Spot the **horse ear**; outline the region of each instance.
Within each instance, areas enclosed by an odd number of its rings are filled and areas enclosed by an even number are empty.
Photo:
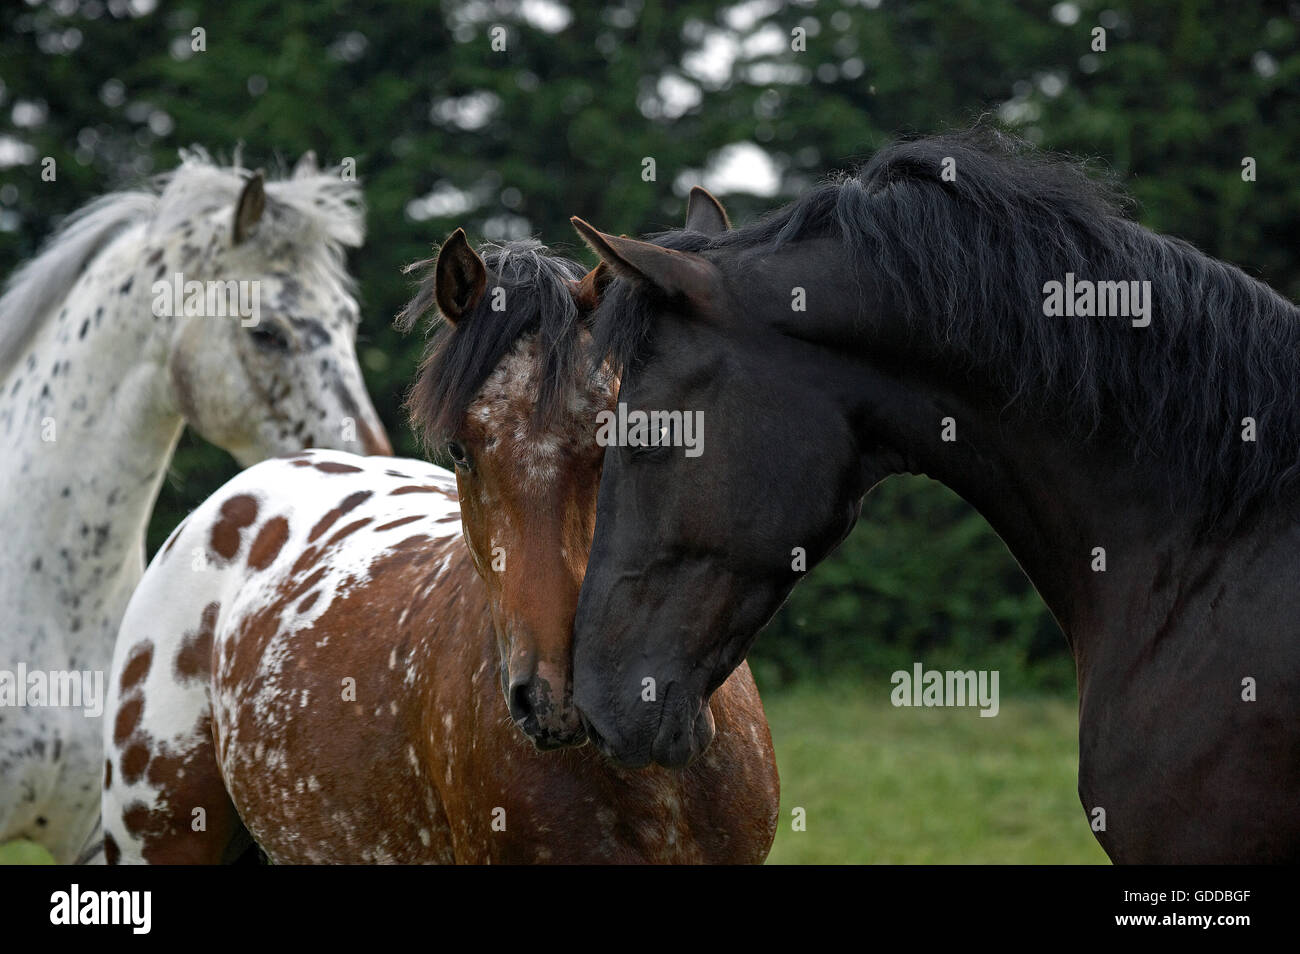
[[[582,313],[594,311],[599,303],[601,293],[612,277],[611,273],[607,265],[602,261],[578,281],[570,283],[575,302]]]
[[[583,238],[615,275],[649,286],[669,296],[698,300],[704,298],[715,288],[718,276],[717,269],[702,256],[663,248],[654,244],[624,237],[617,237],[598,231],[578,217],[572,217],[571,223]]]
[[[486,268],[482,260],[469,244],[463,230],[458,228],[440,248],[435,266],[434,285],[435,300],[444,319],[454,325],[468,315],[478,303],[486,289],[487,279]]]
[[[235,207],[233,231],[233,244],[239,245],[250,236],[259,222],[264,212],[266,202],[263,171],[259,169],[252,174],[245,183]]]
[[[314,150],[307,150],[299,159],[294,166],[291,175],[291,179],[300,179],[313,176],[319,173],[319,166],[316,154]]]
[[[689,191],[685,229],[699,232],[706,235],[714,235],[727,231],[731,228],[728,216],[721,202],[707,190],[700,186],[695,186]]]

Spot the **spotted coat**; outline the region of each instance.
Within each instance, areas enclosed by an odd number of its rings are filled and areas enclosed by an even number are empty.
[[[778,788],[770,737],[753,680],[743,665],[713,697],[717,736],[705,755],[685,770],[619,770],[586,746],[540,753],[511,722],[498,678],[498,653],[487,592],[464,543],[454,478],[429,463],[316,451],[259,464],[235,478],[185,520],[157,556],[129,605],[114,658],[105,728],[104,825],[109,862],[217,862],[231,857],[245,828],[274,863],[761,862],[775,832]]]
[[[240,244],[232,240],[232,220],[245,175],[192,156],[172,174],[161,194],[124,193],[104,199],[15,276],[0,303],[0,575],[0,668],[106,673],[121,616],[144,567],[144,532],[180,433],[187,424],[245,464],[313,444],[369,453],[392,453],[366,392],[354,350],[358,309],[342,266],[342,246],[361,242],[360,210],[352,207],[356,186],[324,174],[266,184],[266,204],[257,231]],[[24,837],[44,843],[58,861],[72,862],[95,825],[102,769],[101,720],[78,709],[4,707],[0,709],[0,842]],[[153,283],[180,274],[187,279],[259,281],[261,324],[247,327],[235,317],[190,317],[154,314]]]

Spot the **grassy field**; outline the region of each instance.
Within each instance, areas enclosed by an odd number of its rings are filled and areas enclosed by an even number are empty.
[[[1031,697],[1003,697],[998,717],[981,719],[975,709],[893,708],[887,700],[867,701],[859,684],[834,687],[808,687],[763,695],[778,757],[782,789],[781,823],[769,863],[1106,863],[1106,858],[1092,836],[1076,793],[1076,711],[1072,701]],[[33,845],[0,847],[0,863],[37,863],[49,857]],[[793,808],[805,808],[806,831],[792,831]]]
[[[43,847],[30,842],[14,842],[4,845],[0,845],[0,865],[27,865],[54,864],[53,859]]]
[[[895,708],[886,700],[868,701],[858,685],[764,693],[764,701],[775,744],[782,785],[781,822],[769,863],[1018,863],[1059,864],[1108,863],[1089,828],[1077,795],[1077,727],[1074,701],[1028,697],[1003,697],[997,717],[981,718],[975,709]],[[792,810],[797,806],[806,810],[806,831],[792,831]]]

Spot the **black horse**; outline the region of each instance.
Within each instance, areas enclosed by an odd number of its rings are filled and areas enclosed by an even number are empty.
[[[597,352],[613,354],[623,372],[620,399],[630,409],[703,412],[705,442],[694,458],[665,442],[634,440],[606,449],[594,544],[575,622],[574,697],[593,743],[620,763],[683,766],[709,743],[707,701],[809,566],[828,556],[854,525],[864,493],[890,473],[924,473],[943,481],[977,507],[1006,542],[1060,623],[1076,659],[1080,702],[1080,797],[1102,847],[1117,862],[1227,862],[1300,860],[1300,535],[1295,488],[1300,468],[1300,317],[1295,306],[1237,269],[1125,219],[1115,194],[1076,164],[1044,157],[1014,138],[978,131],[892,145],[852,176],[821,187],[756,226],[709,236],[687,230],[637,242],[574,224],[614,274],[595,317]]]

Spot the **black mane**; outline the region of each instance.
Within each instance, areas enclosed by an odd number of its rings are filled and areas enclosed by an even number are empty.
[[[534,239],[484,246],[479,251],[488,272],[488,289],[472,313],[452,327],[445,327],[433,342],[405,405],[427,445],[435,447],[459,428],[466,413],[489,376],[523,336],[538,334],[544,361],[541,389],[534,410],[533,426],[545,427],[576,380],[584,361],[578,332],[583,325],[569,283],[581,279],[586,270],[577,262],[548,254],[548,250]],[[434,258],[408,266],[408,271],[422,271],[422,283],[417,295],[398,317],[398,326],[407,331],[433,304]],[[504,310],[493,311],[494,290],[504,288]]]
[[[707,238],[682,231],[655,236],[660,245],[688,251],[733,248],[779,249],[783,244],[824,235],[842,240],[856,265],[888,277],[914,330],[1003,390],[1011,412],[1047,414],[1085,441],[1105,434],[1131,443],[1133,456],[1170,475],[1172,497],[1204,500],[1212,522],[1292,483],[1300,470],[1300,393],[1295,372],[1300,349],[1300,322],[1295,305],[1231,265],[1208,257],[1184,241],[1154,234],[1124,216],[1123,198],[1109,185],[1090,176],[1082,164],[1046,155],[1014,137],[981,129],[889,145],[853,174],[823,185],[753,226]],[[1064,279],[1067,270],[1085,279],[1151,281],[1151,326],[1134,329],[1126,318],[1051,318],[1043,316],[1043,282]],[[653,305],[628,282],[612,282],[594,319],[596,353],[608,354],[618,369],[632,367],[650,329]],[[1243,416],[1257,421],[1257,443],[1240,440]],[[940,179],[945,157],[955,159],[955,181]]]

